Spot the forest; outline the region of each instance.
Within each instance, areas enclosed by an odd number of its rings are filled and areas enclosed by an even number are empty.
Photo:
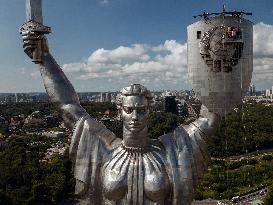
[[[219,128],[214,136],[210,137],[208,143],[209,152],[212,158],[209,169],[204,176],[198,185],[195,198],[200,199],[212,198],[217,199],[230,198],[235,195],[242,195],[265,186],[272,186],[273,174],[273,152],[262,154],[263,150],[273,149],[273,107],[267,106],[253,102],[250,102],[237,109],[224,117]],[[4,142],[0,140],[0,204],[9,204],[13,205],[30,204],[57,204],[64,203],[65,199],[74,197],[73,193],[74,187],[74,181],[72,173],[72,165],[69,160],[67,151],[62,155],[57,154],[52,157],[50,161],[44,161],[45,153],[56,141],[62,141],[68,143],[67,135],[61,138],[52,139],[33,134],[12,135],[12,133],[8,132]],[[149,137],[156,138],[163,134],[171,131],[177,126],[184,122],[186,116],[182,117],[170,113],[158,112],[152,112],[150,116],[148,125],[149,129]],[[45,114],[55,115],[61,117],[56,105],[45,103],[38,103],[34,104],[26,104],[0,105],[0,115],[8,119],[15,115],[29,115],[34,111],[38,110]],[[110,116],[116,116],[118,112],[115,105],[111,103],[82,103],[83,106],[91,116],[101,118],[108,109]],[[122,137],[122,122],[111,130],[116,133],[118,137]],[[242,154],[242,158],[231,158]],[[268,201],[273,200],[269,198]]]

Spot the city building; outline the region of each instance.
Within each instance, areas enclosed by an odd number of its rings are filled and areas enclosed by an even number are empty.
[[[165,96],[164,101],[164,110],[165,112],[169,112],[174,114],[178,114],[177,104],[176,100],[176,96],[170,95],[169,96]]]
[[[249,96],[255,96],[256,95],[256,91],[254,83],[253,85],[252,83],[249,87]]]
[[[111,102],[111,93],[107,92],[106,94],[105,92],[105,102]]]
[[[271,93],[272,93],[270,89],[266,89],[266,91],[265,96],[269,98],[271,98]]]
[[[102,92],[100,94],[100,102],[105,102],[106,100],[106,93]]]
[[[64,132],[50,131],[48,132],[44,132],[43,131],[42,136],[45,136],[51,138],[56,138],[64,136]]]

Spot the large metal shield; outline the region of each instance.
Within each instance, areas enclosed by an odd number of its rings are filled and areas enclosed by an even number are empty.
[[[250,84],[253,70],[253,23],[244,19],[239,19],[232,16],[225,16],[225,19],[219,16],[206,20],[201,20],[192,24],[187,27],[188,37],[188,64],[189,80],[191,83],[196,96],[209,110],[223,115],[240,104]]]

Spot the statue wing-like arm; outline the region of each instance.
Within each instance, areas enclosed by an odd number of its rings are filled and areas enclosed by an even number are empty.
[[[36,63],[39,63],[40,70],[43,80],[45,88],[48,94],[51,101],[58,104],[63,112],[65,123],[67,127],[72,129],[77,121],[83,116],[88,114],[80,105],[78,97],[72,85],[65,75],[64,73],[51,54],[50,55],[47,39],[44,35],[38,35],[38,33],[29,30],[25,30],[27,31],[22,32],[23,44],[24,52],[33,60],[34,60],[34,53],[40,53],[40,61],[34,61]]]
[[[221,119],[220,115],[217,114],[209,111],[208,110],[204,105],[202,105],[200,113],[200,117],[196,120],[193,122],[191,126],[197,127],[204,135],[208,137],[212,135],[215,131],[216,130],[220,123]]]
[[[80,104],[77,94],[74,89],[72,85],[64,73],[51,54],[50,54],[46,37],[43,35],[37,35],[35,32],[28,31],[22,32],[24,53],[25,52],[31,59],[35,59],[33,53],[39,49],[37,53],[41,53],[41,61],[34,61],[39,64],[40,70],[43,80],[45,88],[48,94],[50,99],[53,103],[57,103],[63,112],[64,121],[66,126],[71,129],[76,127],[77,122],[81,121],[81,119],[87,119],[83,122],[88,122],[84,130],[89,130],[91,138],[97,138],[103,142],[107,148],[107,149],[111,149],[112,144],[110,143],[115,139],[115,135],[110,131],[101,123],[99,123],[89,115],[86,111]],[[96,129],[100,130],[99,135],[97,133],[94,129],[90,129],[87,127],[96,127]],[[77,136],[81,136],[81,132],[77,131]],[[76,138],[75,143],[77,144],[80,139]]]
[[[162,144],[166,153],[166,160],[168,173],[173,184],[173,199],[178,205],[182,200],[186,204],[191,204],[193,198],[194,192],[193,192],[196,187],[198,180],[202,177],[204,172],[207,168],[209,157],[207,150],[207,140],[209,136],[211,136],[217,127],[220,121],[218,115],[207,111],[207,110],[203,105],[201,112],[201,116],[195,121],[189,125],[181,126],[178,127],[172,132],[159,137],[159,140]]]
[[[195,187],[198,180],[202,177],[204,172],[207,168],[209,160],[209,156],[207,152],[207,141],[210,136],[215,132],[220,123],[220,116],[217,114],[208,111],[206,107],[202,105],[201,111],[200,113],[200,117],[189,125],[184,127],[185,131],[188,133],[190,144],[191,151],[193,158],[192,166],[194,175],[193,176],[193,182],[194,180],[193,186]]]
[[[69,128],[73,128],[75,124],[82,116],[87,115],[87,113],[84,108],[81,107],[78,97],[72,85],[65,75],[60,67],[50,53],[44,53],[42,57],[42,61],[40,64],[40,69],[44,84],[46,90],[48,94],[51,101],[58,104],[63,112],[63,116],[66,124]]]

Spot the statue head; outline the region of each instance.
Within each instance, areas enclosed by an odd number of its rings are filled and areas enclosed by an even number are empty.
[[[149,114],[149,110],[152,101],[152,97],[149,90],[145,87],[139,84],[133,84],[129,86],[122,89],[119,94],[117,98],[117,105],[120,111],[121,117],[123,121],[123,135],[124,143],[131,146],[136,147],[142,144],[142,141],[147,138],[147,122]]]

